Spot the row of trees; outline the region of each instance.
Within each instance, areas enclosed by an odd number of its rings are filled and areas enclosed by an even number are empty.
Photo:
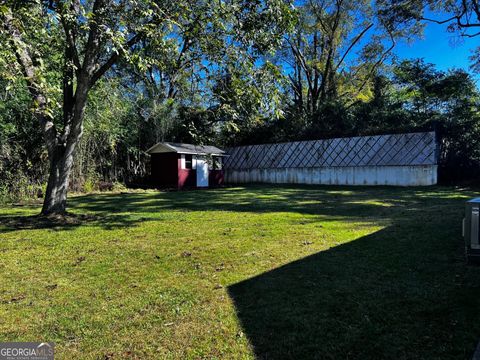
[[[146,176],[148,158],[144,151],[155,142],[164,140],[200,143],[214,142],[224,146],[247,143],[307,139],[360,134],[436,129],[443,138],[442,157],[447,168],[453,164],[458,168],[470,169],[479,162],[479,94],[474,82],[466,72],[459,70],[442,72],[420,60],[392,62],[395,44],[401,39],[418,35],[425,21],[424,10],[448,10],[452,17],[434,21],[450,23],[449,29],[467,37],[475,36],[475,16],[480,20],[476,0],[431,5],[420,1],[407,2],[332,0],[309,0],[296,3],[286,0],[171,1],[143,0],[1,0],[0,5],[0,97],[0,190],[9,194],[36,194],[45,183],[43,214],[64,213],[69,186],[78,191],[105,182],[139,183]],[[473,55],[474,68],[480,56]]]

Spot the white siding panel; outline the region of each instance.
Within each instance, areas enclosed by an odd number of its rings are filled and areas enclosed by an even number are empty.
[[[304,168],[257,169],[243,170],[225,169],[225,179],[226,183],[234,184],[249,183],[272,183],[285,184],[289,183],[302,184],[354,185],[380,185],[403,186],[425,186],[437,184],[437,165],[418,165],[416,166],[376,166],[342,167]]]

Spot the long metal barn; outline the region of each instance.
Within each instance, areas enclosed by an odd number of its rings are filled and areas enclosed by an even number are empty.
[[[229,148],[224,163],[225,182],[231,184],[253,183],[310,184],[365,185],[383,185],[418,186],[433,185],[437,183],[438,151],[434,132],[423,132],[421,133],[412,133],[344,138],[245,146]]]

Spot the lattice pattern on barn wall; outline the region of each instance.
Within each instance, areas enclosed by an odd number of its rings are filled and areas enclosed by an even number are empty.
[[[305,141],[236,147],[226,149],[229,156],[224,159],[224,169],[238,169],[236,170],[279,168],[301,168],[363,166],[396,166],[433,165],[437,164],[435,132],[424,132],[422,133],[414,133],[329,139],[325,140]]]

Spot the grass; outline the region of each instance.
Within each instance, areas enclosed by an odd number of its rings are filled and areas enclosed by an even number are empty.
[[[39,210],[39,205],[0,207],[0,341],[55,341],[57,359],[118,359],[122,358],[183,359],[380,359],[469,359],[480,336],[480,268],[464,264],[461,224],[465,199],[475,195],[471,191],[448,188],[399,188],[254,186],[188,192],[112,194],[97,194],[70,198],[70,210],[78,216],[69,222],[49,222],[34,217]]]

